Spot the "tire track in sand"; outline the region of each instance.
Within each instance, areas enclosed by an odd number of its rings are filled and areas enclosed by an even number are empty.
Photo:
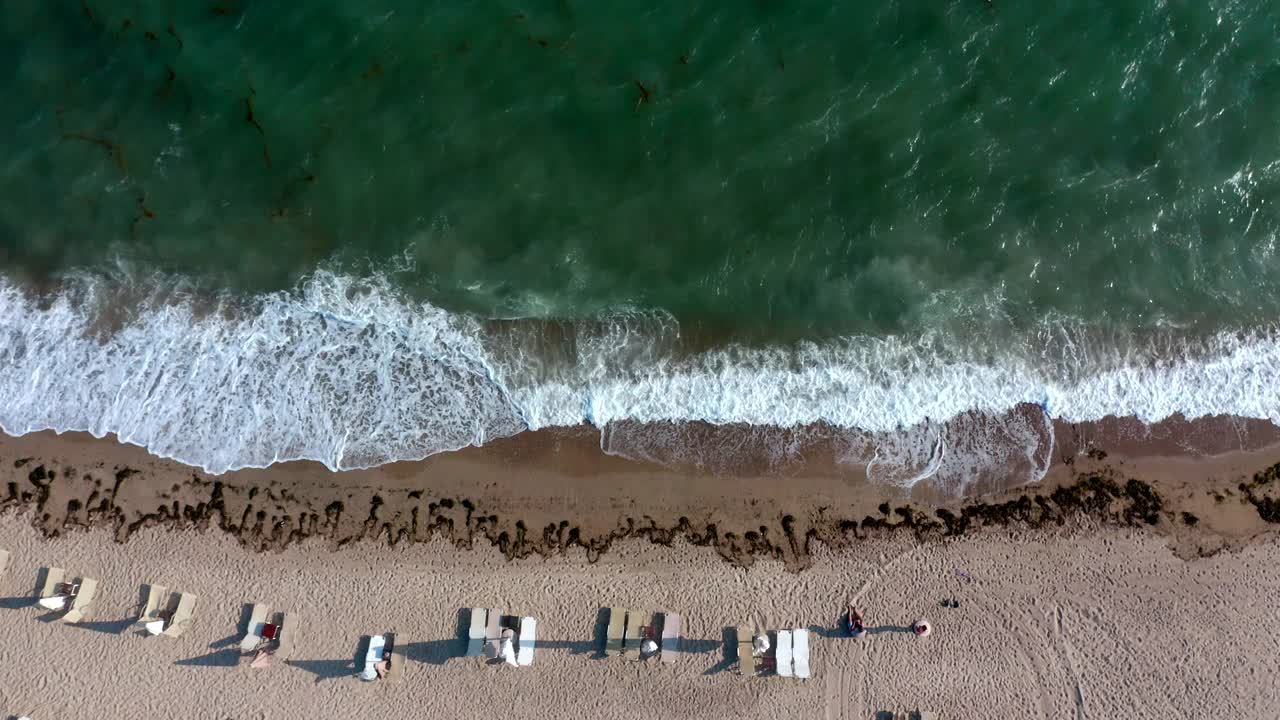
[[[1085,716],[1084,705],[1084,698],[1079,673],[1074,661],[1074,649],[1063,627],[1063,609],[1061,605],[1055,605],[1053,615],[1053,622],[1055,637],[1061,650],[1059,654],[1068,673],[1074,690],[1074,698],[1076,706],[1076,720],[1084,720]]]
[[[1043,720],[1051,720],[1055,717],[1052,700],[1048,687],[1053,674],[1050,669],[1050,659],[1042,647],[1029,642],[1029,638],[1034,637],[1034,630],[1028,623],[1025,611],[1014,609],[1006,612],[996,607],[995,614],[1006,621],[1005,625],[1011,629],[1011,644],[1021,657],[1027,675],[1032,679],[1039,698],[1039,717]]]
[[[859,717],[865,705],[865,699],[861,690],[861,683],[855,683],[854,671],[848,656],[841,655],[839,662],[833,657],[825,663],[824,684],[825,716],[826,720],[849,720],[851,714],[850,707],[857,708],[851,712],[853,717]],[[855,698],[855,684],[857,693]]]

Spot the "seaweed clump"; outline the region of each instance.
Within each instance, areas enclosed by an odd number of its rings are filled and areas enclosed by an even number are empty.
[[[939,521],[925,525],[907,514],[901,508],[896,511],[905,518],[899,525],[922,529],[939,529],[945,535],[960,535],[972,527],[1019,524],[1037,528],[1049,523],[1063,525],[1072,514],[1082,514],[1109,520],[1117,520],[1129,525],[1157,524],[1164,509],[1163,499],[1151,486],[1138,480],[1129,480],[1123,485],[1103,475],[1082,476],[1075,484],[1059,487],[1048,495],[1022,495],[1015,499],[999,503],[976,502],[962,507],[957,511],[945,508],[939,509],[935,513]],[[871,523],[864,521],[864,527],[886,526],[883,521]]]
[[[1239,484],[1239,490],[1243,493],[1246,500],[1255,507],[1261,519],[1269,523],[1280,523],[1280,499],[1267,494],[1265,490],[1280,478],[1280,462],[1255,474],[1251,481]]]

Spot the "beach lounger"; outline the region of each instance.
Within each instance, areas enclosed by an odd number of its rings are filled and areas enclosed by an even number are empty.
[[[665,663],[671,663],[676,660],[679,652],[680,634],[682,627],[682,619],[680,615],[672,613],[664,613],[661,646],[661,660]]]
[[[175,638],[181,637],[193,622],[194,610],[198,596],[190,593],[181,593],[178,604],[167,626],[163,631],[164,635]]]
[[[383,660],[387,639],[385,635],[374,635],[370,637],[364,660],[362,671],[359,676],[363,680],[370,681],[378,678],[376,668],[377,664]]]
[[[795,629],[793,633],[793,646],[792,651],[795,677],[805,679],[810,678],[809,657],[809,632],[804,629]]]
[[[791,677],[793,673],[792,670],[792,632],[787,630],[779,630],[776,635],[777,641],[775,651],[775,665],[776,673],[782,677]]]
[[[63,583],[65,576],[65,571],[61,568],[50,567],[46,569],[44,582],[39,595],[41,599],[53,597],[57,594],[57,589],[59,585]]]
[[[636,610],[628,610],[626,627],[623,646],[623,655],[639,654],[640,645],[643,640],[643,627],[649,617],[649,613]]]
[[[60,587],[65,581],[65,571],[61,568],[50,567],[45,570],[45,579],[41,589],[37,604],[46,609],[54,611],[64,610],[67,606],[68,598],[60,592]]]
[[[64,623],[76,623],[82,620],[91,606],[96,593],[97,581],[91,578],[80,578],[78,591],[72,600],[70,610],[61,618]]]
[[[626,614],[626,610],[622,608],[609,608],[609,621],[606,638],[605,651],[606,656],[616,656],[622,651]]]
[[[755,660],[753,654],[752,638],[753,636],[751,629],[746,626],[740,626],[736,629],[739,673],[742,675],[751,676],[755,675]]]
[[[490,647],[492,657],[496,657],[500,654],[502,629],[501,623],[502,617],[502,611],[498,609],[489,609],[488,614],[485,635],[486,642]]]
[[[917,720],[937,720],[938,717],[936,713],[929,711],[919,711],[914,714]]]
[[[159,620],[158,613],[162,608],[163,603],[168,599],[168,592],[166,587],[152,584],[147,586],[147,594],[140,612],[137,624],[146,625],[152,621]]]
[[[521,620],[519,629],[517,663],[521,666],[530,666],[533,661],[536,638],[536,619],[529,617],[525,617]]]
[[[248,622],[245,635],[240,644],[241,652],[252,652],[262,643],[262,628],[267,622],[269,614],[269,606],[261,603],[255,603],[252,609],[251,616]]]
[[[283,613],[278,632],[277,646],[275,654],[282,662],[288,660],[292,655],[297,634],[298,617],[296,613]]]
[[[487,610],[473,607],[470,611],[470,624],[468,632],[468,641],[466,655],[468,657],[478,656],[482,654],[484,642],[486,638]]]
[[[0,549],[0,574],[3,574],[7,569],[10,558],[10,553],[6,550]]]
[[[403,651],[399,646],[394,633],[386,633],[386,647],[383,654],[388,663],[387,672],[384,679],[390,683],[400,683],[404,676],[406,663]]]

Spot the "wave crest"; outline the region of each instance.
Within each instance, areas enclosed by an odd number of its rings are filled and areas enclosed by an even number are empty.
[[[337,471],[425,457],[533,429],[589,423],[601,430],[603,450],[657,461],[723,467],[728,459],[692,457],[691,442],[718,437],[705,427],[834,428],[844,439],[836,455],[884,482],[910,484],[926,478],[976,478],[979,457],[1007,455],[1028,468],[1029,480],[1043,474],[1052,442],[1051,418],[1078,422],[1128,414],[1152,422],[1177,414],[1190,418],[1223,414],[1279,421],[1280,341],[1272,330],[1188,338],[1163,330],[1145,337],[1108,334],[1060,319],[1019,335],[1003,327],[899,337],[858,337],[779,348],[694,348],[675,320],[663,312],[628,311],[589,321],[481,321],[408,299],[382,277],[359,278],[321,270],[294,289],[244,300],[199,297],[177,282],[153,282],[141,290],[87,275],[70,279],[59,293],[40,298],[0,280],[0,427],[12,435],[47,429],[107,434],[213,473],[307,458]],[[809,442],[796,433],[765,434],[758,444],[778,459],[796,457]]]
[[[294,292],[268,294],[242,306],[222,297],[211,307],[198,307],[196,298],[168,290],[150,292],[116,331],[97,333],[105,291],[98,280],[82,277],[45,305],[7,285],[0,285],[0,364],[8,369],[0,381],[0,426],[13,435],[47,429],[117,435],[121,440],[215,473],[297,459],[316,460],[335,470],[365,467],[452,450],[521,431],[524,427],[500,387],[491,380],[475,323],[426,304],[407,304],[380,279],[360,280],[320,271]]]

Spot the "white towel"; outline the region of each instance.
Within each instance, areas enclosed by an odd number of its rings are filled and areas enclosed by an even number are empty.
[[[42,598],[38,602],[39,605],[47,609],[54,610],[64,609],[70,597],[63,595]]]
[[[501,652],[501,656],[506,663],[514,667],[518,666],[513,642],[510,638],[506,638],[502,641]]]

